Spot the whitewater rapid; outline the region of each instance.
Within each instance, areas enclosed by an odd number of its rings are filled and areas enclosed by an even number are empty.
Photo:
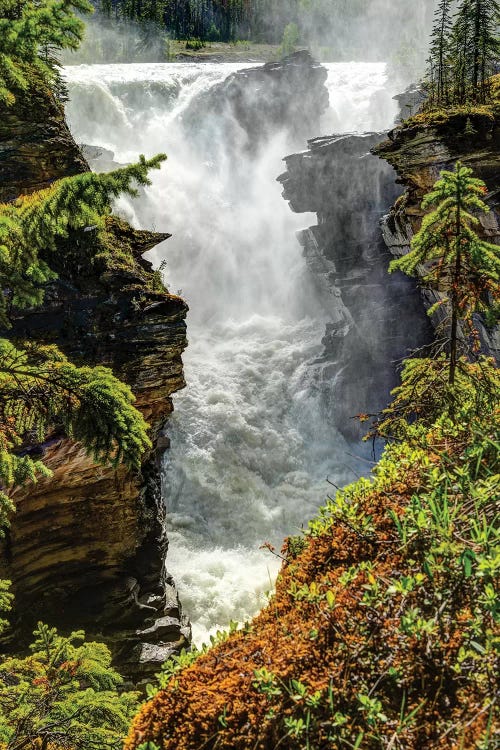
[[[169,538],[168,569],[177,583],[183,608],[192,621],[195,640],[199,642],[231,620],[246,621],[265,603],[281,561],[259,547],[269,541],[279,549],[285,535],[298,533],[328,494],[327,476],[339,484],[354,480],[362,469],[330,418],[323,374],[321,338],[333,312],[317,294],[294,233],[315,221],[315,216],[294,215],[282,198],[276,178],[283,170],[282,157],[306,145],[291,143],[286,130],[267,141],[251,159],[242,152],[226,153],[223,131],[207,151],[199,151],[197,132],[184,127],[183,117],[195,99],[245,64],[185,64],[78,65],[64,69],[70,97],[67,107],[68,121],[77,141],[112,149],[116,163],[131,162],[140,153],[167,152],[168,160],[138,201],[119,199],[117,209],[135,225],[173,233],[173,237],[149,255],[157,264],[166,259],[165,279],[171,291],[182,293],[190,307],[188,322],[189,346],[183,358],[188,389],[174,397],[175,412],[168,425],[172,446],[164,461],[164,488]],[[330,107],[323,120],[322,132],[352,132],[374,130],[390,125],[395,114],[383,64],[327,64]]]

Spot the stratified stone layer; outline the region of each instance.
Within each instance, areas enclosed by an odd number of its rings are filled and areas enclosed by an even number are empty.
[[[22,193],[30,192],[45,187],[55,179],[65,176],[73,175],[87,170],[88,166],[77,145],[73,139],[65,122],[63,112],[44,82],[34,73],[32,86],[28,92],[18,92],[15,106],[10,107],[0,106],[0,203],[12,200]]]
[[[13,330],[1,333],[22,340],[36,339],[57,344],[76,364],[105,364],[134,389],[136,404],[150,424],[155,449],[144,457],[142,472],[135,474],[125,469],[96,466],[81,447],[56,432],[42,445],[30,446],[30,452],[41,456],[54,475],[15,492],[16,511],[2,547],[0,577],[11,578],[16,603],[12,616],[15,644],[27,636],[37,618],[63,628],[84,627],[89,635],[107,640],[124,675],[136,681],[157,670],[167,651],[182,646],[189,638],[189,628],[182,617],[175,589],[165,573],[166,540],[158,469],[161,454],[169,444],[161,429],[172,410],[171,395],[185,386],[181,356],[186,344],[186,302],[166,292],[152,274],[151,266],[141,255],[170,235],[135,230],[112,216],[106,226],[108,251],[126,253],[131,260],[125,269],[111,263],[105,271],[88,262],[93,245],[100,241],[95,231],[76,232],[46,258],[60,277],[47,287],[44,305],[15,316]],[[64,176],[81,173],[88,168],[65,123],[63,110],[45,86],[38,81],[28,93],[19,92],[15,106],[0,111],[0,199],[5,201],[46,186]],[[154,628],[168,616],[170,628]]]
[[[333,421],[348,440],[359,441],[364,432],[358,421],[353,418],[358,413],[376,413],[388,404],[390,390],[397,384],[397,364],[413,349],[429,340],[432,335],[413,281],[400,274],[388,275],[389,254],[383,243],[379,222],[399,193],[393,169],[370,153],[370,149],[381,140],[382,134],[328,136],[309,141],[307,151],[285,157],[287,170],[279,179],[284,188],[284,197],[295,212],[316,212],[318,223],[298,235],[306,260],[316,281],[316,293],[330,317],[324,337],[323,372],[324,390],[331,395],[324,408],[332,410]]]

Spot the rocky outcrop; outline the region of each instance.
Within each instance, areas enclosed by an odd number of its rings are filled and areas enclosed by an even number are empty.
[[[34,72],[33,77],[33,84],[28,92],[19,92],[15,107],[1,107],[0,126],[0,202],[12,200],[22,193],[43,188],[59,177],[72,175],[87,170],[88,166],[72,137],[66,124],[62,110],[42,79]]]
[[[229,76],[221,83],[208,90],[204,95],[197,97],[183,117],[184,122],[195,130],[203,122],[203,141],[208,147],[221,140],[225,143],[228,138],[234,139],[236,147],[252,149],[285,127],[289,135],[296,141],[303,141],[311,133],[318,132],[320,115],[328,108],[328,93],[325,84],[328,72],[304,50],[292,54],[281,61],[241,70]],[[228,125],[221,134],[221,121]]]
[[[389,255],[382,241],[379,224],[380,219],[399,193],[393,169],[369,153],[370,149],[381,140],[381,134],[369,134],[362,136],[345,135],[320,138],[309,141],[307,151],[286,157],[287,172],[278,179],[284,186],[284,197],[295,212],[316,212],[319,223],[299,234],[306,258],[316,280],[317,292],[331,317],[324,336],[323,379],[331,384],[331,399],[324,407],[331,410],[336,424],[348,439],[358,440],[362,431],[353,417],[352,405],[356,404],[359,412],[376,413],[387,404],[390,390],[396,383],[396,365],[409,351],[428,340],[430,332],[414,283],[400,274],[387,275]]]
[[[157,670],[167,654],[189,640],[189,625],[183,620],[175,588],[165,572],[166,541],[159,484],[159,460],[169,441],[161,429],[172,409],[171,394],[185,386],[181,356],[186,344],[186,304],[181,298],[169,294],[142,255],[170,235],[135,230],[115,217],[107,219],[105,239],[107,253],[127,262],[108,263],[105,268],[87,261],[103,240],[92,228],[76,233],[47,259],[60,277],[47,287],[44,305],[18,314],[8,335],[23,340],[36,339],[55,343],[78,364],[105,364],[134,389],[136,404],[150,424],[155,449],[145,458],[141,472],[135,475],[124,468],[97,467],[81,447],[59,434],[53,433],[44,444],[28,447],[29,452],[40,455],[54,475],[18,490],[15,495],[17,509],[2,546],[0,577],[11,579],[16,604],[11,619],[15,627],[16,645],[39,618],[63,628],[80,627],[109,643],[124,675],[135,681]],[[0,114],[0,158],[2,166],[0,194],[4,200],[46,186],[59,177],[84,171],[88,167],[65,125],[63,110],[47,89],[35,87],[24,95],[20,93],[15,106]]]
[[[494,117],[487,114],[476,114],[466,115],[456,114],[434,124],[414,124],[401,126],[390,132],[388,138],[374,149],[374,153],[383,158],[396,169],[399,182],[407,188],[383,221],[383,234],[385,242],[392,255],[399,256],[408,252],[413,235],[420,227],[423,214],[421,207],[422,198],[432,187],[443,169],[453,169],[458,160],[473,169],[476,176],[484,180],[489,190],[486,200],[492,211],[481,216],[482,234],[488,241],[500,244],[500,125]],[[489,330],[478,320],[484,350],[498,358],[500,354],[500,337],[498,331]],[[426,307],[431,306],[437,299],[437,293],[424,289],[423,294]],[[441,322],[443,312],[438,313],[433,321],[436,326]]]

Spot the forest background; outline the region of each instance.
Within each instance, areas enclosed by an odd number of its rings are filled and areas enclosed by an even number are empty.
[[[404,70],[408,79],[423,73],[422,62],[425,58],[434,9],[432,0],[415,3],[405,0],[395,5],[386,0],[248,0],[93,0],[97,12],[87,23],[86,38],[79,50],[63,57],[65,63],[136,61],[148,62],[181,60],[191,58],[269,60],[279,58],[301,47],[309,47],[320,61],[347,61],[364,57],[368,60],[391,61],[394,69]]]

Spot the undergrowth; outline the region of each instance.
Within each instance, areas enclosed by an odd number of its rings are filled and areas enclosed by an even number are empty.
[[[446,106],[440,106],[424,104],[422,110],[408,118],[403,124],[407,127],[442,125],[458,117],[474,118],[475,117],[484,117],[493,122],[500,116],[500,75],[495,75],[490,82],[490,99],[488,103],[482,104],[477,104],[471,102]],[[475,134],[472,123],[468,127],[470,136]]]
[[[500,562],[498,539],[499,451],[498,373],[491,362],[483,359],[481,369],[497,387],[483,391],[477,368],[462,361],[462,377],[470,379],[455,392],[452,416],[446,409],[432,421],[407,424],[398,441],[388,445],[371,479],[362,478],[327,501],[306,532],[301,543],[284,544],[284,563],[272,601],[245,631],[236,631],[206,652],[166,668],[159,692],[143,707],[128,736],[127,750],[149,740],[165,750],[224,750],[360,748],[420,750],[424,748],[490,750],[500,742],[497,687],[500,607],[497,591]]]

